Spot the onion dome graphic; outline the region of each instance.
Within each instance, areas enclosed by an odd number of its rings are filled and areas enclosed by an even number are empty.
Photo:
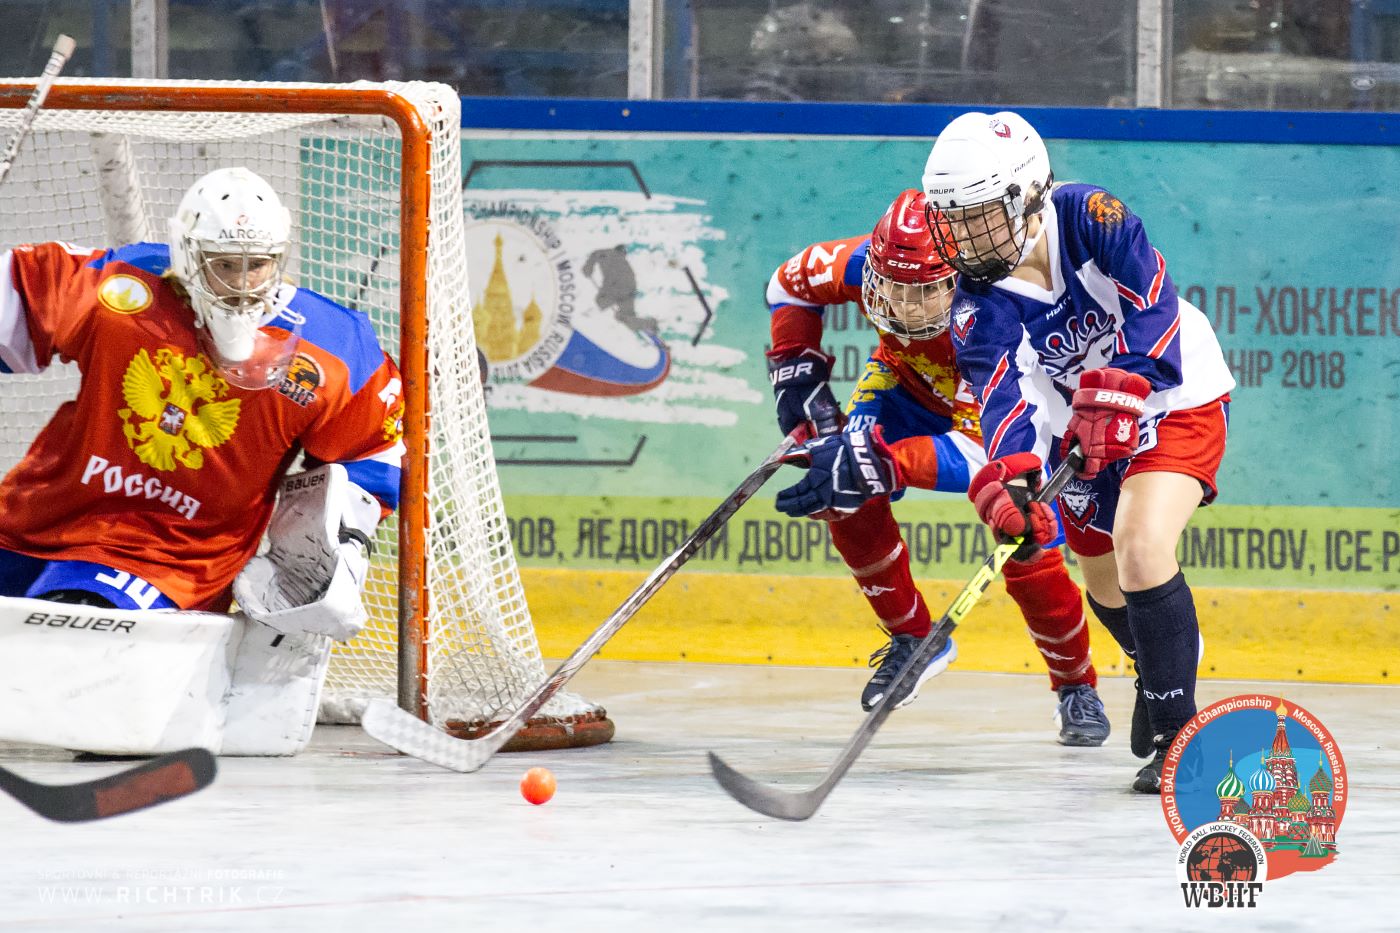
[[[1221,800],[1242,798],[1245,791],[1244,785],[1235,773],[1233,766],[1233,757],[1231,752],[1229,772],[1216,787],[1216,795]]]
[[[1259,768],[1252,773],[1249,783],[1249,789],[1255,792],[1270,793],[1276,790],[1276,781],[1273,774],[1267,768]]]
[[[1294,813],[1301,813],[1310,809],[1311,805],[1309,801],[1301,792],[1297,792],[1287,801],[1287,808]]]
[[[1333,788],[1333,783],[1331,779],[1324,770],[1320,764],[1318,769],[1309,782],[1308,788],[1310,793],[1330,793]]]

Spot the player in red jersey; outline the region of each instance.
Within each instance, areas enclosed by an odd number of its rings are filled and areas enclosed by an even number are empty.
[[[400,466],[401,379],[365,316],[283,281],[291,236],[290,215],[266,181],[244,168],[213,171],[190,187],[170,223],[170,244],[140,243],[105,252],[48,242],[0,252],[0,372],[39,373],[57,359],[75,362],[82,375],[78,397],[62,405],[0,485],[0,593],[126,609],[227,609],[235,585],[242,609],[275,628],[350,638],[365,620],[359,594],[376,525],[397,503]],[[320,516],[281,516],[273,521],[271,554],[253,556],[274,513],[278,485],[300,451],[334,491]],[[307,530],[340,529],[316,554],[298,553],[293,540]],[[314,566],[326,579],[304,579]]]
[[[929,233],[922,192],[906,190],[893,202],[871,235],[823,242],[808,247],[774,272],[768,288],[772,343],[768,356],[780,427],[786,434],[804,423],[816,438],[805,446],[813,464],[801,482],[778,495],[778,508],[788,514],[826,518],[833,541],[891,640],[870,658],[878,667],[862,695],[862,707],[872,709],[932,625],[929,610],[911,575],[909,554],[889,505],[907,487],[966,493],[970,475],[984,465],[977,405],[959,376],[948,329],[954,270],[943,261]],[[1080,590],[1067,574],[1060,551],[1030,542],[1005,567],[1006,588],[1021,610],[1059,696],[1060,742],[1093,747],[1104,743],[1111,729],[1098,694]],[[824,306],[855,301],[880,336],[843,414],[829,386],[831,359],[820,348]],[[914,700],[923,681],[943,671],[957,654],[951,637],[905,695],[894,698],[896,708]],[[862,461],[876,469],[860,471]]]

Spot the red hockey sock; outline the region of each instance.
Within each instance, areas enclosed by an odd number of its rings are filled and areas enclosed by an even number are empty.
[[[1097,678],[1092,662],[1086,618],[1079,588],[1067,573],[1062,555],[1058,550],[1045,550],[1034,563],[1006,562],[1003,571],[1007,592],[1020,608],[1030,634],[1046,663],[1053,688],[1082,684],[1096,686]]]
[[[891,511],[888,499],[881,497],[870,501],[842,521],[829,523],[833,544],[842,556],[881,623],[892,634],[908,634],[920,638],[928,634],[931,624],[928,609],[912,578],[909,555]]]

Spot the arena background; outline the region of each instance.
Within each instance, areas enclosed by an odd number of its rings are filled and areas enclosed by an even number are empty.
[[[477,333],[489,363],[488,403],[516,549],[546,655],[565,655],[777,441],[762,357],[768,329],[762,291],[772,269],[810,241],[866,233],[899,189],[915,186],[935,131],[968,106],[1020,109],[1046,136],[1058,178],[1104,184],[1142,216],[1180,291],[1212,319],[1239,380],[1218,504],[1198,513],[1179,550],[1201,608],[1206,676],[1390,683],[1400,670],[1400,635],[1390,616],[1400,569],[1400,484],[1395,471],[1400,285],[1393,186],[1400,78],[1400,13],[1389,2],[1005,0],[844,3],[755,0],[461,0],[212,3],[163,0],[0,3],[12,27],[0,40],[9,73],[37,73],[58,31],[79,40],[68,74],[292,80],[427,79],[449,82],[464,95],[464,183]],[[883,639],[818,524],[785,520],[769,506],[786,470],[605,649],[604,657],[858,666]],[[989,544],[962,498],[912,492],[896,507],[931,604],[947,601]],[[998,585],[962,632],[960,669],[1041,672],[1041,663]],[[851,307],[829,310],[827,338],[845,392],[875,337]],[[1122,673],[1106,632],[1095,631],[1100,671]]]
[[[492,426],[517,547],[546,652],[565,652],[582,637],[712,508],[777,441],[763,358],[768,333],[763,290],[773,269],[812,241],[867,233],[894,194],[917,184],[932,136],[958,109],[923,105],[531,103],[471,100],[465,174],[474,296],[504,271],[518,315],[531,299],[549,315],[563,303],[575,328],[593,333],[594,366],[631,353],[646,381],[624,386],[600,382],[565,392],[525,387],[513,371],[491,381]],[[1180,291],[1210,316],[1238,379],[1219,502],[1196,515],[1178,554],[1197,593],[1207,645],[1205,672],[1216,676],[1384,683],[1395,676],[1400,644],[1389,616],[1400,565],[1394,449],[1400,320],[1400,257],[1378,245],[1396,239],[1380,182],[1400,168],[1382,117],[1318,114],[1305,121],[1254,114],[1022,109],[1046,137],[1058,178],[1101,183],[1142,216]],[[768,503],[791,473],[783,473],[604,651],[604,657],[861,665],[874,636],[869,612],[819,524],[784,519]],[[988,548],[963,497],[914,491],[895,507],[933,604],[951,597]],[[986,670],[1037,670],[1039,662],[1010,601],[995,591],[962,633],[962,666]],[[658,385],[644,341],[612,319],[603,272],[581,273],[593,251],[622,244],[636,274],[635,315],[656,320],[672,368]],[[826,341],[846,393],[875,338],[853,306],[829,309]],[[518,245],[513,267],[509,247],[499,271],[488,242],[497,230]],[[494,372],[509,368],[510,357],[484,338]],[[476,302],[478,334],[487,333],[493,308]],[[1101,670],[1113,641],[1097,632]]]

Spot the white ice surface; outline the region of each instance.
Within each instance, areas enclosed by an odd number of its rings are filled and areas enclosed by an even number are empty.
[[[1201,702],[1246,691],[1279,692],[1320,716],[1343,748],[1354,792],[1338,835],[1340,858],[1321,871],[1271,882],[1254,911],[1187,910],[1174,879],[1174,845],[1156,799],[1126,791],[1138,763],[1125,749],[1131,686],[1120,678],[1101,684],[1117,729],[1104,749],[1067,749],[1053,742],[1051,695],[1040,677],[950,672],[927,685],[919,702],[897,714],[816,817],[799,825],[770,820],[739,807],[711,781],[703,751],[713,748],[746,773],[793,787],[814,783],[862,717],[856,701],[864,671],[594,662],[579,679],[582,692],[607,706],[619,728],[613,744],[593,750],[501,756],[476,775],[459,775],[390,754],[353,727],[321,727],[310,751],[295,759],[223,760],[216,785],[192,798],[106,822],[76,825],[48,824],[1,796],[0,931],[184,930],[435,931],[871,930],[886,931],[1215,930],[1400,930],[1400,689],[1203,682]],[[56,781],[95,777],[113,766],[73,764],[64,753],[0,746],[0,763],[35,780]],[[560,781],[556,799],[540,808],[522,801],[516,786],[533,765],[549,766]]]

